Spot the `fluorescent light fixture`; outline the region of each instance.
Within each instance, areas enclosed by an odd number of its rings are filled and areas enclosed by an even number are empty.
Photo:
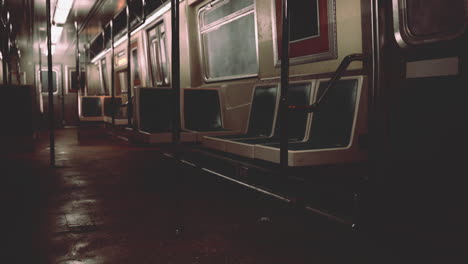
[[[55,44],[56,43],[57,43],[60,38],[61,34],[63,30],[63,27],[56,26],[52,26],[51,29],[51,42]]]
[[[54,15],[54,19],[53,19],[56,24],[65,24],[68,16],[70,12],[73,5],[73,0],[58,0],[55,11]]]

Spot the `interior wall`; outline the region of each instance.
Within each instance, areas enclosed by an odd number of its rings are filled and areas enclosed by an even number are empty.
[[[275,66],[274,45],[273,23],[275,23],[273,15],[275,0],[256,0],[257,29],[258,33],[259,71],[258,77],[245,79],[210,83],[206,83],[203,78],[203,65],[200,51],[198,23],[198,15],[199,9],[210,1],[202,1],[190,0],[187,6],[188,24],[192,30],[188,34],[190,45],[190,69],[192,73],[191,85],[197,87],[218,86],[225,103],[224,112],[225,126],[230,129],[246,130],[251,100],[251,95],[256,83],[258,83],[263,79],[276,78],[280,77],[280,66]],[[344,57],[353,53],[361,53],[363,49],[361,11],[361,0],[336,0],[336,18],[338,59],[295,65],[290,66],[290,75],[310,75],[334,72]],[[362,63],[355,62],[349,66],[350,70],[362,69]]]

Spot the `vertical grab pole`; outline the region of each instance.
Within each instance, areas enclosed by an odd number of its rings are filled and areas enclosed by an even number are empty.
[[[127,93],[128,101],[127,108],[128,126],[131,127],[132,125],[133,106],[132,101],[132,91],[133,87],[131,83],[131,32],[130,5],[130,0],[126,0],[127,5],[126,9],[127,19],[127,69]]]
[[[171,0],[171,8],[172,42],[172,78],[173,102],[173,142],[177,144],[180,140],[180,54],[179,31],[179,0]]]
[[[107,74],[107,63],[106,66],[106,71],[104,71],[102,61],[103,59],[101,58],[99,63],[101,70],[102,79],[103,83]],[[102,30],[102,37],[103,41],[102,46],[102,50],[106,50],[106,45],[105,39],[106,41],[105,29],[105,25]],[[103,87],[104,95],[107,96],[109,95],[108,88],[109,83],[107,81],[106,85],[103,85]],[[105,58],[105,56],[104,55],[104,60],[107,62]]]
[[[3,84],[6,85],[7,85],[7,73],[8,75],[7,68],[6,56],[6,52],[3,46],[2,53],[3,56],[2,61],[2,68],[3,74],[2,72],[3,80]],[[5,44],[5,40],[2,40],[2,41],[1,45],[4,46]]]
[[[7,12],[7,16],[6,33],[7,36],[6,41],[7,42],[6,49],[7,58],[6,59],[8,67],[8,73],[6,77],[7,79],[7,84],[10,85],[11,85],[12,74],[11,55],[11,44],[10,46],[11,40],[10,41],[12,28],[10,13],[8,12]]]
[[[382,141],[382,122],[379,120],[383,120],[380,115],[380,103],[381,93],[380,89],[381,83],[381,47],[379,13],[379,0],[373,0],[371,6],[372,48],[372,70],[371,74],[372,78],[372,87],[370,95],[369,114],[370,112],[369,124],[371,139],[371,144],[374,155],[369,155],[375,159],[378,166],[383,159],[383,145],[377,143]]]
[[[55,167],[55,146],[54,115],[53,89],[52,82],[53,77],[52,72],[52,63],[51,44],[52,46],[51,39],[51,5],[50,0],[46,0],[47,25],[47,48],[48,54],[47,52],[48,66],[48,84],[49,118],[49,125],[50,133],[49,137],[50,143],[50,163],[51,167]]]
[[[78,23],[76,20],[74,24],[75,25],[76,35],[76,42],[75,53],[76,51],[75,57],[75,61],[76,79],[76,83],[77,87],[81,94],[83,94],[83,93],[81,85],[81,77],[80,60],[79,41],[79,36]]]
[[[116,110],[115,101],[115,71],[115,59],[114,40],[113,20],[111,20],[110,23],[111,44],[111,101],[112,109],[111,113],[112,117],[112,126],[114,129],[115,125],[115,108]]]
[[[175,198],[174,202],[175,216],[175,234],[179,235],[183,229],[182,216],[182,189],[184,181],[184,169],[179,162],[180,158],[180,131],[181,127],[180,120],[180,54],[179,31],[180,27],[179,12],[179,0],[171,0],[171,10],[172,46],[172,51],[171,55],[172,65],[171,69],[172,73],[172,95],[173,103],[172,116],[173,124],[172,131],[174,151],[174,180],[175,178],[174,187],[175,191],[174,192]]]
[[[290,17],[289,11],[288,0],[282,0],[282,33],[281,66],[281,86],[280,101],[279,114],[280,136],[280,156],[281,176],[284,177],[286,176],[288,165],[288,101],[287,95],[289,87],[289,21]]]
[[[4,36],[1,41],[2,53],[3,57],[2,62],[3,80],[3,84],[6,85],[8,84],[8,80],[7,77],[8,73],[7,56],[7,48],[6,48],[8,41],[7,32],[6,34],[7,29],[7,25],[2,25],[4,26],[4,30],[2,34],[2,37]]]

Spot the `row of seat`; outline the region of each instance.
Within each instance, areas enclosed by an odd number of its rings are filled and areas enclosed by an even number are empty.
[[[367,133],[367,106],[363,90],[363,76],[343,78],[325,94],[317,110],[313,113],[301,110],[302,106],[311,105],[323,94],[328,84],[328,80],[309,80],[291,83],[288,92],[288,104],[299,107],[288,113],[288,162],[290,166],[303,166],[358,161],[366,159],[366,151],[359,146],[358,139]],[[204,147],[256,159],[260,159],[278,163],[280,141],[278,115],[280,89],[278,82],[254,86],[246,133],[224,129],[222,106],[218,89],[182,89],[181,114],[182,123],[181,142],[201,142]],[[135,122],[139,139],[147,143],[167,143],[172,141],[173,109],[171,89],[138,87],[135,94],[137,108],[135,114]],[[110,114],[106,107],[104,103],[104,112]],[[111,98],[103,97],[104,102]]]
[[[217,89],[183,89],[182,104],[183,113],[182,116],[183,129],[180,137],[182,142],[192,142],[201,141],[204,136],[215,135],[225,135],[239,133],[239,131],[233,131],[224,128],[219,93]],[[172,93],[171,89],[157,88],[136,88],[137,105],[139,106],[137,117],[138,122],[137,126],[142,140],[148,143],[162,143],[171,142],[173,122],[172,113]]]
[[[112,96],[80,96],[80,102],[79,115],[80,121],[103,121],[107,123],[112,123],[112,113],[114,113],[114,121],[116,125],[128,125],[128,120],[125,109],[121,107],[123,99],[119,96],[114,97],[114,104],[112,104]]]
[[[366,115],[366,108],[365,103],[361,103],[363,77],[345,77],[326,93],[317,110],[313,113],[301,110],[293,110],[288,113],[288,162],[290,166],[304,166],[346,162],[354,162],[364,160],[367,152],[359,146],[356,134],[363,135],[367,134]],[[239,155],[278,163],[280,142],[279,133],[279,123],[277,117],[279,102],[279,84],[256,86],[253,95],[251,109],[249,117],[248,129],[245,134],[239,134],[223,136],[210,136],[203,139],[203,145],[210,148]],[[288,101],[290,105],[301,107],[311,104],[322,95],[328,84],[328,80],[311,80],[291,84],[288,93]]]

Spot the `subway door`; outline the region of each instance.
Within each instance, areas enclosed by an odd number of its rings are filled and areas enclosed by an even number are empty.
[[[52,84],[53,92],[54,114],[54,118],[55,128],[60,128],[64,126],[64,97],[63,84],[61,66],[59,65],[54,65],[52,68]],[[48,71],[47,67],[42,67],[41,70],[37,69],[37,77],[39,88],[41,92],[43,103],[43,117],[41,121],[41,127],[45,129],[49,127],[49,107],[48,84]]]
[[[457,260],[460,256],[457,250],[461,245],[462,234],[466,229],[466,193],[461,183],[468,173],[465,163],[468,133],[468,110],[466,106],[468,101],[467,62],[466,50],[468,46],[466,29],[467,21],[467,3],[463,0],[392,0],[382,2],[381,11],[385,14],[381,24],[383,45],[382,62],[383,94],[385,98],[387,124],[388,168],[384,176],[386,201],[382,206],[386,212],[387,229],[410,255],[419,257],[418,262],[423,263],[422,257],[427,257],[429,262],[456,263],[448,259]]]
[[[81,71],[80,80],[81,85],[79,88],[77,79],[78,75],[75,67],[65,66],[65,70],[66,74],[65,79],[65,86],[63,90],[64,94],[63,98],[64,102],[63,108],[64,114],[64,118],[63,122],[65,126],[76,126],[79,124],[78,105],[78,93],[81,86],[82,91],[87,80],[86,75],[84,70]]]

